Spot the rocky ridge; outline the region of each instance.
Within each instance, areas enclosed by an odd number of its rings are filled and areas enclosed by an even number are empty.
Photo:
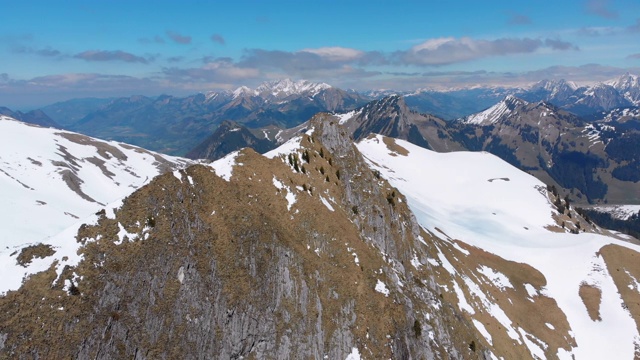
[[[308,133],[293,139],[290,150],[272,153],[268,159],[248,149],[234,154],[211,166],[196,165],[178,173],[161,175],[123,201],[122,207],[97,214],[92,222],[80,228],[76,237],[82,258],[77,265],[56,270],[55,263],[49,270],[29,276],[20,290],[8,292],[0,301],[2,330],[0,352],[11,357],[150,358],[166,357],[263,358],[344,358],[355,352],[366,358],[483,358],[488,356],[470,324],[462,320],[457,309],[442,299],[420,243],[425,240],[402,195],[368,167],[345,131],[330,115],[318,115]]]

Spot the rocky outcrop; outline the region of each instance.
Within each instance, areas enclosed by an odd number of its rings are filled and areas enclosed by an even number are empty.
[[[343,358],[356,351],[364,358],[482,358],[487,356],[473,329],[455,308],[441,298],[420,241],[430,240],[419,228],[402,195],[368,167],[342,127],[329,115],[319,114],[312,122],[314,130],[300,138],[300,147],[270,160],[248,149],[237,154],[229,181],[218,177],[210,166],[196,165],[179,172],[162,175],[127,198],[113,216],[103,213],[97,223],[82,226],[77,235],[82,259],[76,267],[67,267],[57,274],[54,267],[28,278],[20,289],[0,298],[0,354],[17,358],[125,358],[144,359],[167,358]]]

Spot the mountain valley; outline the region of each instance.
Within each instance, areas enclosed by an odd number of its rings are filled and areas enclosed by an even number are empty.
[[[52,120],[47,114],[10,112],[0,118],[2,198],[0,221],[6,236],[0,249],[0,358],[298,358],[373,359],[382,358],[531,359],[640,358],[640,241],[623,228],[637,219],[640,190],[639,131],[634,76],[626,75],[618,80],[585,89],[567,81],[537,83],[525,94],[519,89],[475,89],[476,104],[452,108],[449,120],[416,110],[417,93],[356,94],[321,83],[285,80],[226,92],[204,93],[184,98],[135,96],[103,102],[87,99],[74,115],[77,121]],[[444,107],[463,103],[463,90],[426,97]],[[74,107],[57,103],[58,116]],[[571,112],[577,108],[595,110],[587,116]],[[619,231],[600,226],[602,220]],[[595,221],[602,212],[611,218]],[[38,126],[27,123],[49,118]]]

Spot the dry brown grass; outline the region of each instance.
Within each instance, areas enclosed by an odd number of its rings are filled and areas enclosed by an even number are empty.
[[[55,250],[49,245],[40,243],[41,244],[32,245],[22,248],[22,249],[16,259],[18,264],[25,267],[30,264],[33,259],[37,257],[42,259],[55,254]]]
[[[503,324],[498,321],[485,306],[480,299],[473,294],[467,286],[462,277],[470,279],[478,286],[489,300],[499,306],[509,318],[514,328],[521,328],[549,346],[544,353],[550,358],[555,357],[559,348],[568,350],[575,345],[575,341],[569,333],[570,327],[565,315],[554,300],[539,293],[546,284],[546,280],[540,272],[528,265],[506,260],[495,255],[457,240],[454,242],[461,248],[469,252],[468,256],[451,243],[431,236],[431,240],[458,272],[454,277],[443,268],[437,267],[433,268],[438,282],[449,290],[442,293],[445,300],[455,303],[460,302],[452,288],[454,280],[465,295],[466,300],[475,310],[474,314],[463,313],[468,320],[474,319],[482,323],[492,337],[493,345],[489,344],[478,332],[478,342],[489,348],[497,357],[525,359],[532,357],[522,340],[518,343],[509,336]],[[484,275],[478,271],[481,266],[486,266],[507,277],[514,288],[500,288]],[[538,295],[531,298],[525,288],[525,284],[531,285],[538,291]],[[437,250],[433,248],[430,256],[437,259]],[[552,325],[554,330],[548,328],[547,323]]]
[[[594,321],[601,321],[600,312],[600,308],[602,297],[602,292],[600,288],[588,284],[583,282],[580,286],[579,291],[579,295],[583,302],[591,319]]]
[[[383,137],[383,142],[392,153],[398,154],[403,156],[407,156],[409,153],[409,151],[403,147],[397,144],[394,138],[386,137],[387,136]]]

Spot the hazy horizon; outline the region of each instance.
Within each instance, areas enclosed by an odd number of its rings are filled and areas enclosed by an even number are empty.
[[[123,2],[68,1],[55,7],[44,1],[0,3],[7,17],[0,32],[2,66],[0,70],[0,106],[28,109],[74,98],[169,94],[175,96],[247,86],[254,87],[264,81],[286,78],[323,82],[345,89],[384,89],[405,90],[491,85],[518,86],[544,79],[566,79],[587,84],[619,76],[626,72],[640,73],[640,3],[633,1],[580,0],[557,2],[516,3],[508,1],[481,2],[466,0],[453,3],[442,1],[391,3],[383,1],[264,2],[244,1],[230,3],[149,1]]]

